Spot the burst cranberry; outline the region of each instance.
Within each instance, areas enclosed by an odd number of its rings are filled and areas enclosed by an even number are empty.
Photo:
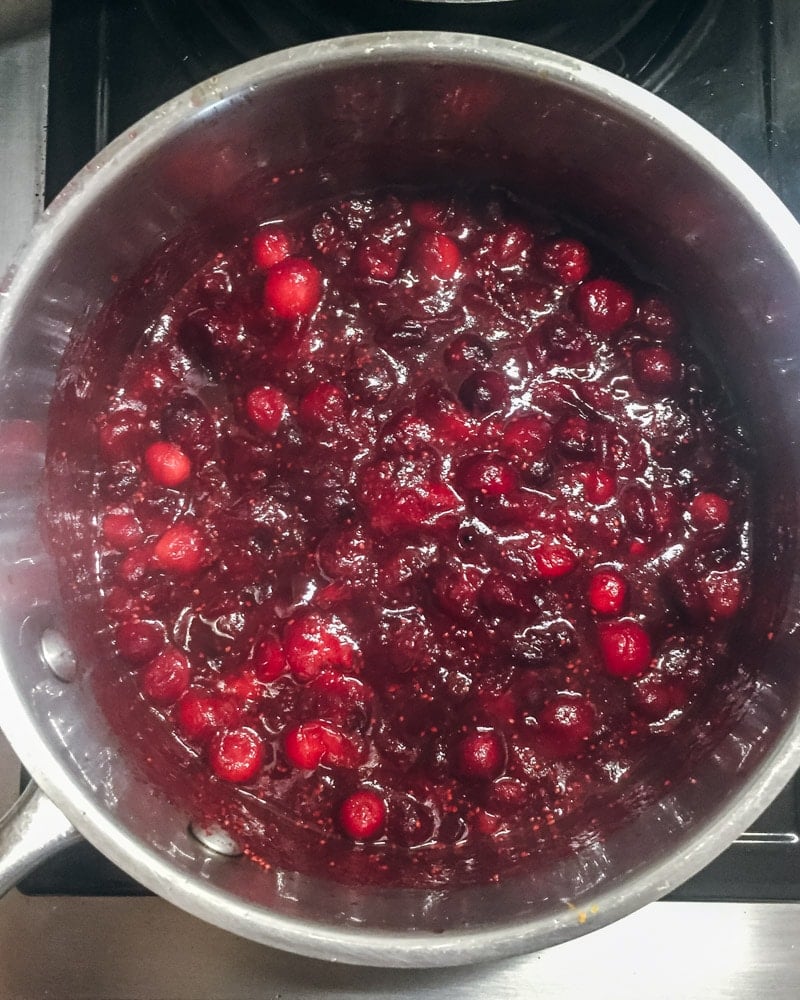
[[[368,236],[356,250],[355,259],[355,266],[358,273],[363,277],[386,282],[392,281],[399,272],[401,260],[401,248],[397,245],[385,242],[375,237]]]
[[[728,525],[730,518],[730,503],[716,493],[707,492],[696,495],[690,505],[689,510],[692,522],[700,531],[710,532]]]
[[[732,617],[739,609],[742,596],[742,590],[740,578],[736,571],[720,570],[709,573],[707,577],[699,583],[710,616],[715,619],[724,619]]]
[[[483,416],[503,410],[507,406],[509,395],[508,386],[505,380],[499,373],[488,371],[474,373],[463,382],[459,390],[459,398],[464,406],[471,414]]]
[[[168,705],[173,703],[188,690],[190,676],[190,666],[187,657],[180,650],[169,646],[149,662],[142,677],[142,691],[149,700],[159,705]]]
[[[118,462],[132,456],[137,447],[142,430],[142,418],[138,412],[131,410],[122,410],[114,413],[101,415],[98,422],[98,441],[100,453],[105,460],[112,462]]]
[[[658,538],[668,532],[674,521],[677,512],[674,494],[637,483],[627,488],[622,496],[621,505],[623,515],[629,528],[637,537],[647,540]]]
[[[303,426],[311,430],[324,430],[339,424],[344,420],[347,410],[347,398],[343,390],[333,383],[323,382],[318,382],[307,391],[301,400],[298,411],[298,417]]]
[[[602,505],[608,503],[614,495],[616,490],[616,480],[613,474],[602,468],[596,467],[585,472],[582,476],[586,498],[593,504]]]
[[[155,564],[166,572],[181,575],[189,575],[196,572],[202,564],[205,554],[205,544],[203,536],[198,529],[183,522],[167,529],[156,542],[153,552]]]
[[[294,767],[310,771],[323,763],[346,765],[350,757],[348,742],[344,735],[334,727],[319,720],[312,720],[290,728],[284,733],[284,749],[288,762]]]
[[[668,680],[649,677],[645,677],[635,682],[631,696],[632,705],[643,715],[653,721],[660,720],[685,706],[687,699],[687,693],[685,687],[679,683]]]
[[[338,822],[344,834],[351,839],[357,841],[370,841],[378,839],[383,833],[386,825],[387,812],[384,800],[378,793],[371,790],[360,790],[347,797],[342,803],[338,812]]]
[[[529,229],[519,223],[508,223],[485,239],[482,250],[484,260],[499,268],[507,268],[524,263],[533,244],[533,238]]]
[[[533,558],[536,568],[541,576],[546,579],[555,579],[565,576],[574,570],[578,563],[578,556],[565,546],[557,543],[549,543],[541,546],[533,552]]]
[[[555,315],[546,318],[541,324],[535,334],[528,339],[528,352],[534,362],[537,357],[540,336],[549,357],[561,361],[574,363],[585,360],[589,357],[591,349],[586,331],[568,316]]]
[[[640,302],[637,309],[637,318],[649,334],[660,339],[669,339],[676,333],[678,323],[672,309],[662,298],[655,296],[650,296]]]
[[[591,423],[584,416],[573,414],[563,418],[556,426],[554,432],[554,440],[560,451],[569,458],[589,458],[595,453],[596,445],[594,431]]]
[[[273,266],[267,276],[264,287],[263,301],[266,308],[280,319],[295,319],[310,315],[318,304],[322,289],[322,282],[319,270],[307,259],[290,257]]]
[[[110,547],[121,550],[128,549],[138,544],[144,538],[144,532],[138,520],[131,512],[108,512],[103,518],[102,527],[104,538]]]
[[[546,449],[551,437],[552,429],[548,420],[542,416],[532,414],[511,419],[504,428],[502,439],[503,447],[511,454],[523,460],[530,460],[542,454]]]
[[[624,578],[618,571],[610,570],[598,570],[592,575],[587,592],[587,597],[590,608],[597,614],[607,616],[619,616],[623,611],[627,602],[628,586]]]
[[[428,232],[419,237],[411,250],[411,260],[414,268],[421,278],[428,279],[451,279],[457,271],[461,261],[461,255],[457,244],[447,236],[438,232]]]
[[[158,484],[169,487],[175,487],[186,481],[191,472],[191,463],[188,457],[178,446],[164,441],[154,443],[147,448],[144,458],[145,465],[152,480]]]
[[[433,576],[433,591],[439,605],[451,617],[459,621],[467,620],[474,615],[478,592],[481,582],[481,573],[475,567],[460,565],[438,566]]]
[[[466,735],[456,744],[454,764],[457,774],[463,778],[471,780],[494,780],[505,768],[505,748],[499,735],[493,731],[478,731]]]
[[[245,401],[245,407],[248,418],[253,427],[267,434],[274,434],[280,426],[286,412],[286,399],[282,391],[274,387],[268,386],[260,386],[251,390],[247,395]]]
[[[649,665],[652,654],[649,635],[643,627],[634,621],[625,620],[617,622],[609,623],[599,626],[599,645],[603,664],[607,672],[613,676],[627,679],[641,674]]]
[[[481,493],[487,496],[505,495],[513,491],[518,486],[518,477],[516,472],[510,464],[500,459],[490,455],[477,455],[465,459],[459,466],[457,472],[457,481],[462,489],[472,492]]]
[[[316,614],[310,614],[302,618],[289,622],[285,630],[283,643],[287,662],[294,676],[300,681],[308,681],[319,674],[324,668],[347,668],[352,661],[352,650],[345,641],[340,631],[332,621]]]
[[[482,338],[472,334],[463,334],[453,339],[448,345],[444,353],[444,359],[447,366],[455,370],[479,367],[491,358],[491,350],[489,346]]]
[[[643,389],[651,393],[665,393],[675,388],[680,382],[682,375],[682,366],[679,360],[671,351],[661,347],[649,347],[638,350],[633,357],[633,374],[638,385]]]
[[[482,583],[479,594],[479,601],[482,607],[491,614],[505,618],[513,618],[532,614],[535,608],[535,604],[529,588],[523,582],[508,574],[493,572]]]
[[[282,647],[278,640],[272,637],[267,637],[257,642],[252,653],[251,660],[253,668],[258,679],[263,682],[268,683],[276,679],[284,673],[286,668],[286,658]]]
[[[290,256],[291,252],[291,244],[288,236],[284,230],[271,227],[266,227],[261,229],[253,236],[251,246],[253,261],[257,267],[263,270],[267,270]]]
[[[120,624],[117,629],[115,635],[117,650],[124,659],[133,664],[142,664],[153,658],[163,645],[164,639],[163,628],[158,624],[148,621],[135,620]]]
[[[602,336],[608,336],[620,330],[633,316],[634,301],[630,290],[620,283],[607,278],[598,278],[580,285],[576,293],[575,305],[579,318],[593,332]]]
[[[219,733],[213,737],[208,750],[208,758],[211,769],[215,776],[225,781],[240,784],[252,781],[262,768],[265,758],[265,748],[263,740],[255,731],[248,727],[241,727]]]
[[[544,247],[541,258],[541,265],[546,272],[553,275],[561,284],[575,284],[584,280],[588,275],[591,269],[591,258],[588,248],[580,241],[569,238],[560,238],[550,242]]]
[[[191,459],[199,463],[206,459],[214,450],[216,435],[214,424],[208,409],[197,396],[188,393],[184,393],[167,403],[163,411],[160,422],[162,435],[169,441],[176,445]]]
[[[232,701],[220,695],[212,695],[191,687],[180,699],[174,709],[176,725],[180,734],[191,742],[204,743],[218,730],[235,722],[238,713]]]
[[[592,704],[584,696],[573,694],[561,694],[545,703],[538,716],[539,723],[546,731],[565,744],[579,745],[593,734],[596,721],[596,713]]]

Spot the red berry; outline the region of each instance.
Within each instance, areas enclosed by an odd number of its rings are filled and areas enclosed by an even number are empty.
[[[596,713],[592,704],[584,696],[572,694],[561,694],[545,703],[538,715],[539,723],[548,733],[564,743],[575,747],[590,737],[594,731],[596,719]]]
[[[291,243],[286,233],[282,229],[271,227],[265,227],[258,230],[252,239],[251,245],[253,261],[257,267],[263,270],[267,270],[287,258],[291,252]]]
[[[689,510],[692,522],[699,530],[707,532],[724,527],[730,522],[730,503],[718,494],[711,492],[698,494],[692,501]]]
[[[488,344],[481,338],[472,334],[463,334],[453,339],[446,348],[444,354],[444,360],[448,367],[454,369],[468,369],[478,367],[489,360],[492,352]]]
[[[600,569],[594,572],[590,581],[587,593],[587,597],[590,608],[597,614],[608,616],[619,616],[624,609],[628,594],[628,586],[623,576],[617,571]]]
[[[263,301],[265,307],[281,319],[293,319],[310,315],[318,304],[322,289],[322,282],[319,270],[307,259],[290,257],[276,264],[269,272],[265,281]]]
[[[458,467],[456,478],[461,488],[471,492],[480,493],[486,496],[495,496],[508,494],[518,486],[518,475],[512,466],[503,460],[490,455],[476,455],[463,460]]]
[[[421,278],[451,279],[455,274],[461,261],[461,255],[457,244],[450,238],[439,232],[430,232],[420,236],[412,248],[411,253],[411,262]]]
[[[682,365],[676,356],[670,351],[662,347],[647,347],[637,351],[633,358],[632,364],[634,377],[640,388],[651,393],[663,393],[675,388],[680,382],[682,375]]]
[[[560,451],[568,458],[589,458],[596,452],[596,443],[593,425],[584,417],[578,414],[571,414],[561,419],[556,426],[554,432],[554,440]]]
[[[197,529],[182,522],[166,530],[156,542],[153,552],[154,560],[157,566],[166,572],[187,575],[196,572],[201,566],[205,553],[205,545],[203,537]]]
[[[410,206],[410,216],[413,222],[424,228],[434,230],[439,229],[446,225],[451,212],[450,203],[432,200],[414,200]]]
[[[228,782],[240,784],[248,782],[255,778],[264,763],[265,755],[264,742],[256,732],[248,727],[241,727],[219,733],[214,736],[208,749],[208,760],[213,773],[219,778]]]
[[[575,298],[575,306],[579,317],[591,331],[602,336],[612,334],[619,330],[630,320],[633,313],[634,301],[630,290],[618,282],[605,278],[597,278],[578,287]]]
[[[289,729],[284,733],[284,748],[288,762],[294,767],[306,770],[314,769],[322,763],[346,765],[351,759],[349,742],[339,730],[321,720],[311,720]]]
[[[135,620],[120,624],[117,629],[115,635],[116,644],[119,655],[132,664],[142,664],[152,659],[161,648],[164,642],[164,636],[162,627],[152,622]]]
[[[100,452],[103,458],[110,462],[118,462],[133,455],[137,448],[142,430],[142,419],[138,411],[130,410],[122,410],[109,414],[101,414],[98,420],[98,443]]]
[[[502,410],[507,406],[509,397],[508,385],[503,377],[499,373],[490,371],[475,372],[465,380],[459,389],[459,399],[467,410],[474,416],[483,416]]]
[[[387,811],[383,798],[377,793],[371,790],[360,790],[347,797],[341,804],[338,814],[339,825],[345,835],[353,840],[360,841],[374,840],[381,836],[385,828]]]
[[[546,579],[555,579],[567,575],[578,565],[578,556],[565,546],[557,543],[547,543],[537,548],[533,553],[533,558],[536,568],[541,576]]]
[[[737,572],[733,570],[721,570],[710,572],[705,579],[700,581],[700,589],[703,596],[710,616],[715,619],[732,617],[739,609],[742,596],[742,588],[741,581]]]
[[[592,349],[585,329],[569,317],[556,314],[547,317],[539,324],[535,332],[527,341],[529,357],[536,362],[540,350],[539,343],[540,337],[543,342],[549,356],[570,363],[588,360]]]
[[[286,669],[286,658],[282,647],[278,640],[272,637],[267,637],[257,642],[252,653],[251,662],[257,678],[264,683],[269,683],[284,673]]]
[[[142,691],[149,700],[160,705],[170,705],[185,693],[189,685],[190,675],[190,666],[187,657],[175,647],[168,647],[156,656],[147,666],[142,678]]]
[[[139,543],[144,538],[144,532],[137,518],[131,512],[109,512],[103,517],[102,528],[104,538],[110,547],[121,550],[129,549]]]
[[[343,639],[338,628],[329,620],[312,613],[288,623],[285,630],[283,643],[287,661],[294,676],[300,681],[307,681],[318,675],[324,668],[346,668],[352,663],[352,650]]]
[[[634,621],[623,620],[617,622],[609,623],[599,626],[599,642],[601,657],[606,671],[613,676],[624,678],[632,678],[642,673],[649,665],[652,655],[650,639],[644,628]]]
[[[367,236],[355,251],[355,268],[361,276],[375,280],[387,282],[392,280],[398,275],[401,259],[401,250],[398,246],[384,242],[374,236]]]
[[[672,681],[662,680],[650,677],[645,677],[635,683],[631,696],[632,705],[642,714],[653,721],[662,719],[685,705],[687,700],[687,692],[681,684]]]
[[[664,338],[668,339],[675,335],[678,326],[676,318],[672,309],[664,300],[656,296],[644,298],[639,304],[637,310],[637,319],[652,337]]]
[[[562,238],[551,241],[544,249],[541,260],[541,264],[544,270],[555,277],[561,284],[574,284],[584,280],[591,270],[591,258],[587,247],[580,241],[568,238]]]
[[[612,499],[616,490],[616,480],[613,474],[598,466],[583,473],[581,477],[584,484],[584,492],[587,499],[593,504],[602,505]]]
[[[518,223],[507,223],[497,231],[488,235],[482,246],[482,256],[485,261],[501,269],[522,264],[525,260],[533,244],[533,238],[530,230]]]
[[[500,736],[495,731],[479,731],[468,734],[459,741],[455,749],[455,769],[462,778],[473,780],[493,780],[503,771],[505,764],[505,750]]]
[[[209,694],[200,690],[190,688],[179,700],[174,710],[177,729],[183,737],[193,742],[204,743],[218,730],[234,722],[239,714],[235,702],[220,695]]]
[[[176,445],[168,442],[160,441],[149,446],[145,452],[144,461],[148,472],[152,480],[160,485],[171,487],[178,486],[188,478],[191,472],[191,462],[185,453]]]
[[[257,429],[267,434],[274,434],[278,429],[286,413],[286,400],[282,390],[269,386],[260,386],[251,390],[247,395],[245,401],[245,410],[250,423]]]
[[[551,437],[552,429],[548,420],[542,416],[532,414],[512,419],[507,423],[503,432],[503,447],[513,455],[524,460],[530,460],[542,454],[546,449]]]
[[[347,396],[341,388],[333,383],[327,382],[317,382],[306,392],[299,404],[298,417],[302,425],[309,430],[323,430],[339,424],[344,420],[347,413]]]

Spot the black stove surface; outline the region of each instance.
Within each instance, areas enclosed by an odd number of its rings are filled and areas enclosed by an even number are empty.
[[[85,0],[53,0],[47,155],[46,196],[49,201],[96,152],[149,111],[190,86],[241,61],[294,44],[360,31],[424,28],[471,31],[535,43],[586,59],[640,84],[686,112],[738,152],[772,186],[796,215],[800,216],[800,75],[795,68],[800,45],[800,9],[793,0],[518,0],[476,3],[414,2],[410,0]],[[800,774],[752,828],[713,863],[667,898],[685,900],[800,900]],[[141,895],[148,893],[84,842],[37,869],[19,885],[28,894]]]

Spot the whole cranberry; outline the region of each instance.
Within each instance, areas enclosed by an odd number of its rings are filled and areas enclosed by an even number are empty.
[[[533,560],[539,574],[545,579],[555,579],[565,576],[574,570],[578,563],[578,556],[563,544],[553,542],[541,545],[533,551]]]
[[[552,428],[548,420],[543,416],[535,414],[530,414],[509,420],[503,431],[502,440],[503,448],[511,454],[524,462],[538,457],[547,449],[552,433]]]
[[[715,531],[728,525],[730,518],[730,503],[718,494],[711,492],[705,492],[695,496],[690,505],[689,511],[692,522],[698,530],[705,532]]]
[[[256,676],[260,681],[268,683],[276,679],[286,671],[286,658],[280,642],[274,636],[265,636],[256,642],[251,655],[251,663]]]
[[[252,426],[263,433],[271,435],[277,432],[286,414],[286,398],[283,392],[278,388],[264,385],[256,387],[249,391],[245,399],[245,410],[249,421]]]
[[[119,625],[115,634],[116,647],[119,655],[132,664],[142,664],[152,659],[162,647],[164,642],[164,633],[161,625],[149,621],[133,620]]]
[[[624,611],[628,595],[628,586],[626,580],[618,571],[611,569],[601,569],[595,571],[590,580],[587,592],[587,600],[592,611],[599,615],[608,616],[618,616]]]
[[[112,548],[120,550],[126,550],[138,544],[145,537],[141,524],[132,512],[126,511],[112,511],[104,515],[102,522],[102,530],[105,541]]]
[[[268,270],[291,255],[291,242],[287,234],[283,229],[273,226],[268,226],[258,230],[252,238],[251,247],[253,262],[259,269]]]
[[[685,706],[688,696],[685,687],[678,682],[667,679],[647,676],[635,682],[631,694],[631,701],[636,710],[650,720],[655,721],[662,719]]]
[[[615,494],[616,488],[616,479],[612,473],[600,467],[595,467],[584,472],[581,477],[584,485],[584,494],[592,504],[603,505],[609,502]]]
[[[232,783],[241,784],[252,781],[261,769],[266,756],[264,743],[261,737],[252,729],[247,726],[219,732],[213,737],[208,750],[208,761],[214,775],[222,780]]]
[[[599,626],[599,642],[601,657],[606,671],[613,676],[626,679],[635,677],[644,672],[650,662],[652,654],[650,638],[645,629],[633,620],[622,620]]]
[[[574,301],[577,313],[581,321],[593,332],[601,336],[608,336],[615,333],[628,323],[633,314],[634,306],[633,295],[627,287],[611,279],[601,277],[584,283],[577,290]]]
[[[208,693],[196,688],[190,688],[180,699],[174,709],[174,717],[179,734],[192,742],[201,743],[207,742],[215,732],[225,726],[232,725],[236,720],[238,713],[237,707],[233,701],[222,696]]]
[[[578,414],[571,414],[562,418],[555,427],[553,434],[554,442],[565,457],[586,459],[594,455],[596,448],[594,428],[588,419]]]
[[[399,272],[403,248],[396,243],[384,241],[373,235],[367,235],[356,249],[354,260],[355,269],[362,277],[383,282],[391,282]]]
[[[411,264],[420,278],[448,280],[454,276],[461,262],[461,253],[456,243],[449,237],[439,232],[427,232],[420,235],[412,247],[410,253]]]
[[[739,573],[735,570],[716,570],[709,573],[700,583],[700,589],[705,601],[709,616],[713,619],[726,619],[734,616],[739,609],[742,598],[742,585]]]
[[[145,452],[144,459],[145,466],[152,480],[159,485],[173,488],[185,482],[191,473],[191,463],[188,457],[177,445],[168,442],[160,441],[150,445]]]
[[[195,573],[201,566],[205,556],[205,541],[200,531],[195,527],[186,523],[179,523],[166,530],[157,541],[153,550],[153,559],[156,566],[165,572],[182,576]]]
[[[662,394],[674,389],[679,385],[682,375],[682,365],[673,352],[663,347],[655,346],[640,349],[634,355],[632,364],[634,377],[639,387],[650,393]]]
[[[179,650],[170,646],[165,649],[147,664],[141,682],[143,692],[148,699],[158,705],[168,705],[173,703],[188,690],[190,678],[190,666],[186,655]]]
[[[584,243],[575,239],[565,237],[549,241],[542,249],[541,258],[541,265],[544,270],[562,284],[575,284],[584,280],[588,275],[591,269],[591,257],[588,249]]]
[[[538,720],[543,729],[564,745],[576,748],[593,734],[596,722],[596,712],[591,702],[580,694],[564,693],[548,700],[539,712]]]
[[[310,315],[316,307],[321,297],[322,283],[320,272],[312,262],[303,258],[289,257],[276,264],[268,272],[264,287],[263,300],[265,308],[279,318],[291,320]]]
[[[353,656],[352,650],[344,640],[340,630],[333,621],[315,613],[310,613],[303,617],[290,621],[285,628],[283,645],[288,663],[293,675],[301,682],[309,681],[325,668],[346,668],[351,664]]]
[[[452,206],[449,201],[430,199],[416,199],[409,205],[409,214],[412,221],[425,229],[436,230],[445,227],[452,213]]]
[[[495,730],[473,732],[466,735],[456,744],[454,763],[456,772],[460,777],[470,780],[492,780],[498,777],[505,767],[505,749],[503,741]]]
[[[456,481],[461,489],[469,492],[480,493],[486,496],[495,496],[508,494],[518,487],[518,474],[510,464],[502,459],[492,455],[473,455],[461,461],[456,472]]]
[[[338,812],[338,823],[343,833],[354,841],[369,841],[378,839],[383,833],[386,825],[387,811],[384,799],[375,790],[363,789],[352,794],[343,801]]]
[[[463,382],[458,393],[460,401],[471,414],[478,416],[483,416],[503,410],[507,405],[509,397],[508,385],[503,376],[496,372],[489,371],[475,372]]]
[[[138,447],[143,427],[142,416],[138,410],[128,409],[100,415],[98,419],[98,443],[100,454],[106,461],[114,463],[133,457]]]
[[[298,410],[298,418],[303,426],[310,430],[324,430],[340,425],[347,415],[347,397],[341,388],[333,383],[319,381],[306,391],[300,402]]]
[[[665,300],[658,296],[648,296],[640,301],[637,308],[636,315],[639,322],[651,336],[661,339],[669,339],[676,334],[678,326],[677,320],[673,310]]]

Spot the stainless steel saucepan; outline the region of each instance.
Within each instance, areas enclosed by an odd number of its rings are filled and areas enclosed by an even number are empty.
[[[309,956],[390,967],[469,963],[547,947],[614,920],[671,890],[706,864],[752,822],[800,766],[800,602],[797,547],[800,449],[800,229],[775,196],[735,155],[678,111],[627,82],[567,57],[515,43],[465,35],[397,33],[334,39],[265,57],[204,82],[153,113],[112,144],[82,171],[48,210],[0,292],[0,724],[37,786],[5,819],[0,834],[0,887],[7,888],[43,856],[82,834],[131,876],[173,903],[239,935]],[[574,852],[520,869],[496,885],[394,890],[350,887],[286,871],[262,872],[245,860],[209,851],[187,831],[191,820],[152,790],[120,747],[92,696],[92,670],[63,617],[52,565],[37,531],[46,417],[59,361],[69,339],[86,337],[100,311],[165,247],[164,263],[120,322],[118,353],[201,261],[257,221],[314,198],[390,184],[495,181],[602,234],[674,289],[697,319],[695,333],[723,371],[759,454],[754,599],[737,641],[742,670],[718,690],[710,714],[673,743],[674,781],[654,793],[647,774],[626,793],[626,819],[604,825],[605,816],[585,817],[608,835],[577,837]]]

